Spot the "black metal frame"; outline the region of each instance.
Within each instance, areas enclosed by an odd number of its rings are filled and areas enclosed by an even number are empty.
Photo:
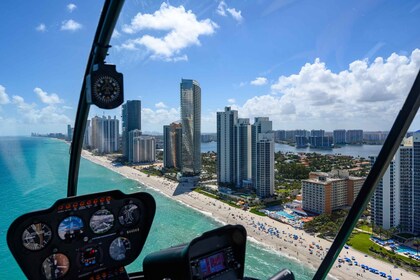
[[[70,161],[68,177],[67,197],[74,196],[77,194],[78,177],[79,171],[81,152],[87,120],[89,112],[89,105],[86,99],[86,78],[92,70],[93,65],[104,62],[107,55],[108,48],[110,47],[109,43],[116,23],[125,0],[106,0],[100,17],[87,64],[80,95],[74,128],[73,137],[70,150]]]
[[[325,279],[344,245],[361,215],[366,208],[372,196],[376,186],[378,184],[407,132],[417,112],[420,105],[420,70],[417,76],[404,104],[397,117],[381,150],[357,197],[352,206],[349,213],[328,252],[317,271],[313,279]]]

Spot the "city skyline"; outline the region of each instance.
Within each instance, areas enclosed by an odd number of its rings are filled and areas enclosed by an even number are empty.
[[[118,71],[124,73],[126,100],[142,99],[143,131],[160,131],[168,119],[178,120],[180,108],[176,98],[178,81],[183,77],[192,77],[200,81],[203,92],[202,132],[216,132],[216,112],[227,106],[239,111],[239,118],[269,117],[275,129],[323,129],[327,130],[356,128],[370,131],[389,130],[420,66],[420,32],[417,27],[420,23],[420,7],[416,1],[406,1],[402,4],[379,1],[362,5],[353,1],[309,3],[293,1],[283,3],[263,1],[259,2],[205,1],[197,3],[170,2],[126,3],[116,26],[107,63],[116,63]],[[0,5],[3,12],[1,19],[3,26],[15,27],[3,29],[1,33],[8,44],[3,45],[0,57],[6,66],[0,72],[0,119],[3,125],[0,135],[29,135],[36,128],[37,132],[44,133],[51,131],[64,132],[66,123],[73,126],[83,72],[100,11],[100,3],[81,2],[67,3],[40,1],[20,6],[4,0]],[[90,117],[102,114],[102,110],[91,106]],[[27,40],[31,42],[32,55],[27,57]],[[121,109],[115,109],[106,114],[120,115]],[[33,10],[43,10],[47,13],[33,14]],[[306,17],[307,13],[316,13],[317,17]],[[420,127],[418,117],[412,127]]]

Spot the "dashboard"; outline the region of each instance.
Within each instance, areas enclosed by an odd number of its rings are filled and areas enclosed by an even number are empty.
[[[61,199],[48,209],[25,214],[15,220],[8,230],[7,239],[8,245],[13,255],[27,278],[32,279],[128,279],[127,274],[124,267],[132,262],[139,256],[148,235],[155,213],[156,206],[153,197],[147,193],[136,193],[127,195],[117,190]]]

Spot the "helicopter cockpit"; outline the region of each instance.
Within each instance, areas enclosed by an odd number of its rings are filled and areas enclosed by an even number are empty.
[[[77,190],[81,155],[84,135],[90,106],[94,105],[105,110],[118,108],[124,101],[124,88],[123,75],[116,70],[116,66],[106,62],[112,34],[124,2],[123,0],[105,0],[104,5],[89,55],[81,89],[70,152],[70,162],[68,174],[67,197],[59,199],[48,208],[28,213],[19,217],[10,225],[7,235],[7,243],[13,256],[23,272],[28,279],[86,279],[90,280],[109,279],[158,279],[163,280],[206,279],[255,279],[245,276],[245,255],[247,240],[247,230],[241,225],[226,225],[203,233],[199,236],[180,244],[147,255],[143,260],[143,271],[130,272],[125,268],[138,259],[149,235],[153,234],[151,229],[158,205],[153,196],[145,192],[135,192],[127,194],[117,190],[78,195]],[[359,218],[366,207],[377,185],[406,133],[420,105],[420,73],[419,73],[402,108],[399,113],[373,166],[351,208],[347,217],[317,271],[313,279],[325,279]],[[269,279],[275,280],[293,280],[296,276],[284,265],[279,263],[278,272]]]

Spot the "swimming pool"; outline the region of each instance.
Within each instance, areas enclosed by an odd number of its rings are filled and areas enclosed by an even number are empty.
[[[277,211],[276,214],[280,216],[284,217],[288,219],[295,220],[295,216],[292,215],[282,210],[281,211]]]
[[[407,252],[413,255],[416,255],[417,254],[417,250],[403,245],[398,246],[398,249],[395,250],[399,253],[405,253]],[[419,253],[420,255],[420,252]]]

